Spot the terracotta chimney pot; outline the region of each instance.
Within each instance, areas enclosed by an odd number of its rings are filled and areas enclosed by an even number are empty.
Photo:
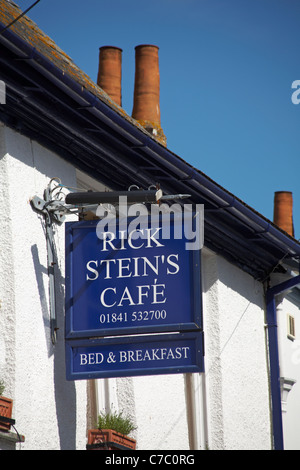
[[[122,105],[121,81],[122,75],[122,49],[112,46],[104,46],[99,49],[99,65],[97,83],[110,97],[114,102],[120,106]]]
[[[291,192],[285,191],[275,192],[274,199],[274,215],[273,220],[275,224],[290,235],[294,237],[293,214],[293,197]]]
[[[140,45],[135,47],[135,75],[134,98],[132,117],[137,120],[140,124],[162,143],[166,146],[166,139],[161,127],[160,110],[160,79],[159,68],[158,47],[154,45]]]

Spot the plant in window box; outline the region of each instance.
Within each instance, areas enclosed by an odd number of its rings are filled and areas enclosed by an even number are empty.
[[[0,381],[0,430],[4,431],[8,431],[10,430],[11,424],[3,420],[1,420],[1,417],[7,418],[11,419],[12,415],[13,400],[9,398],[3,396],[3,395],[5,388],[3,381]]]
[[[113,412],[109,413],[101,413],[98,417],[97,429],[92,429],[88,431],[88,439],[87,450],[135,450],[136,446],[136,440],[128,436],[131,432],[135,430],[136,428],[130,418],[124,417],[122,413]]]

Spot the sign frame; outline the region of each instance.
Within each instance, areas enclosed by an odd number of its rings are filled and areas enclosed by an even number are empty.
[[[201,250],[186,250],[186,255],[189,260],[189,275],[191,280],[190,289],[191,315],[192,321],[169,322],[164,324],[135,324],[131,326],[115,326],[109,328],[105,327],[81,329],[79,330],[74,328],[74,297],[73,282],[74,260],[74,247],[76,247],[76,241],[74,238],[74,230],[78,230],[87,231],[94,230],[96,236],[96,227],[99,220],[85,221],[67,222],[65,225],[66,267],[65,316],[65,339],[79,339],[101,337],[155,333],[172,332],[177,332],[202,331],[202,297],[201,274]]]
[[[180,333],[175,333],[156,335],[146,335],[93,339],[78,339],[66,340],[65,346],[66,364],[66,377],[68,381],[77,380],[85,380],[106,378],[143,376],[169,374],[194,373],[199,373],[204,372],[204,332],[198,332]],[[154,345],[157,347],[155,355],[161,355],[163,349],[166,356],[171,344],[174,349],[174,353],[178,349],[177,353],[183,355],[182,350],[188,350],[192,345],[193,351],[193,359],[189,362],[183,360],[179,365],[172,364],[173,357],[169,361],[156,360],[148,367],[140,367],[133,361],[134,367],[124,367],[124,361],[117,367],[113,368],[114,362],[109,363],[108,359],[115,353],[121,355],[119,347],[121,347],[124,358],[128,351],[135,351],[135,357],[142,356],[142,350],[133,349],[138,347],[143,348],[147,347],[148,344],[150,348]],[[75,356],[80,355],[79,351],[86,351],[81,354],[93,362],[92,367],[86,366],[82,371],[78,371],[78,365],[75,367]],[[100,365],[96,364],[96,351],[98,355],[103,354],[104,360]],[[104,367],[101,365],[107,363],[110,365]],[[182,347],[182,344],[189,345]]]

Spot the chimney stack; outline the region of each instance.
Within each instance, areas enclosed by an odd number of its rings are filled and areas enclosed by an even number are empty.
[[[112,46],[104,46],[99,49],[99,65],[97,83],[110,97],[114,102],[120,106],[122,105],[121,81],[122,73],[122,49]]]
[[[293,214],[293,200],[292,193],[287,191],[281,191],[275,192],[274,199],[274,215],[273,220],[275,224],[290,235],[294,237]]]
[[[160,114],[160,77],[159,72],[158,47],[153,45],[140,45],[135,47],[135,75],[134,98],[132,117],[136,120],[161,143],[166,147],[166,138],[161,127]]]

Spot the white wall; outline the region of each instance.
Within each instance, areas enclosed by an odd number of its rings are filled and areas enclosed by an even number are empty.
[[[220,257],[208,254],[203,257],[204,265],[204,319],[206,354],[206,380],[207,388],[209,449],[271,449],[268,383],[268,376],[266,355],[263,299],[262,285]]]
[[[280,354],[280,376],[284,378],[287,383],[292,379],[295,383],[290,390],[286,395],[282,390],[282,400],[284,440],[284,446],[285,450],[300,450],[300,401],[299,399],[300,393],[300,313],[299,309],[300,303],[300,290],[294,289],[283,298],[281,298],[282,302],[279,301],[277,309],[277,316],[279,336]],[[295,339],[288,338],[287,319],[288,314],[292,315],[295,319],[295,329],[296,335]]]
[[[220,257],[203,250],[203,284],[205,348],[205,376],[194,374],[193,381],[182,375],[156,376],[109,380],[115,391],[110,395],[108,406],[123,410],[133,418],[139,427],[134,436],[137,440],[139,449],[173,450],[204,449],[218,450],[271,449],[271,443],[268,377],[266,352],[263,295],[262,285]],[[192,393],[189,389],[192,383]]]
[[[18,432],[25,435],[24,449],[86,449],[86,381],[66,382],[65,377],[64,340],[64,225],[54,228],[59,262],[57,295],[58,301],[58,343],[53,347],[50,336],[46,242],[42,217],[32,210],[29,200],[35,195],[41,196],[51,177],[59,177],[65,185],[76,186],[76,172],[74,167],[36,143],[1,125],[0,130],[0,213],[1,220],[0,250],[0,376],[6,381],[8,394],[14,398],[14,416]],[[225,449],[270,449],[270,421],[262,286],[252,278],[218,256],[203,250],[203,286],[206,375],[193,380],[183,375],[173,375],[130,378],[114,381],[113,405],[131,415],[139,427],[135,434],[139,449],[183,449],[196,448]],[[102,407],[106,399],[103,395],[99,402]]]
[[[59,256],[57,297],[58,301],[58,342],[54,347],[51,343],[49,317],[49,296],[46,243],[43,218],[33,211],[29,202],[34,195],[43,196],[44,190],[52,177],[60,177],[64,184],[76,186],[76,176],[74,168],[56,155],[48,151],[35,142],[1,125],[0,130],[0,173],[1,183],[0,213],[2,229],[0,233],[1,308],[0,325],[0,377],[4,377],[7,387],[5,393],[14,399],[13,417],[16,421],[16,430],[25,437],[24,449],[66,449],[85,448],[86,440],[86,382],[74,383],[65,381],[64,340],[64,226],[56,227],[55,234],[56,246]]]

